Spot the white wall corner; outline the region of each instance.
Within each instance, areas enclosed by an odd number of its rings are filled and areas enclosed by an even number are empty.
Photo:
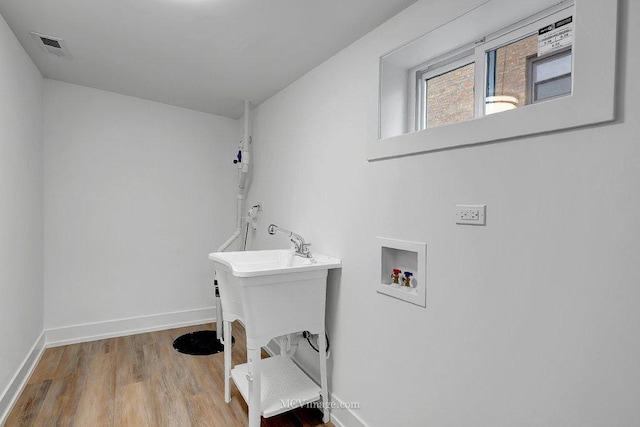
[[[46,347],[52,347],[96,340],[149,332],[215,322],[215,307],[167,313],[101,322],[82,324],[50,329],[45,329]]]
[[[34,344],[8,385],[0,396],[0,425],[4,425],[7,417],[12,409],[25,386],[28,380],[40,359],[45,349],[45,335],[43,331]]]

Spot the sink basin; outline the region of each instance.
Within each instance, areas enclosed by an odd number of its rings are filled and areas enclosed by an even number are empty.
[[[341,260],[324,255],[316,254],[311,258],[303,258],[299,256],[292,256],[289,250],[283,249],[281,250],[268,250],[236,252],[221,252],[208,254],[210,259],[226,266],[230,269],[232,275],[236,277],[250,277],[297,273],[307,271],[325,270],[341,267]]]

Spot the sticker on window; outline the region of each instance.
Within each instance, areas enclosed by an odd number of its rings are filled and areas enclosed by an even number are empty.
[[[538,56],[542,56],[562,49],[571,46],[573,41],[574,29],[572,15],[555,23],[542,28],[538,32]]]

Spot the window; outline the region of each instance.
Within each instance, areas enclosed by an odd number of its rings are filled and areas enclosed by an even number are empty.
[[[530,82],[531,76],[529,69],[533,59],[538,55],[538,35],[533,35],[487,52],[487,76],[485,106],[485,114],[490,114],[528,105],[532,101],[527,89],[532,86]]]
[[[615,120],[616,68],[618,0],[541,0],[530,2],[514,2],[510,0],[488,0],[468,10],[466,2],[450,2],[448,8],[438,10],[434,18],[423,21],[431,28],[426,34],[380,57],[380,69],[378,137],[367,144],[367,159],[372,161],[502,140],[608,122]],[[459,99],[455,110],[443,116],[452,99]],[[473,113],[468,99],[473,92]],[[508,109],[512,111],[494,114]]]
[[[415,99],[415,116],[412,127],[417,131],[435,127],[454,124],[484,116],[571,94],[573,18],[573,8],[566,4],[537,14],[520,23],[502,30],[479,41],[443,55],[411,70],[416,74]]]
[[[530,61],[530,96],[531,102],[537,102],[542,101],[556,97],[571,94],[571,84],[572,58],[571,49],[557,54],[542,58],[534,59]]]
[[[421,104],[418,110],[423,112],[418,118],[420,129],[453,124],[472,119],[474,115],[474,80],[475,64],[466,58],[452,69],[450,67],[420,72],[418,77],[420,81],[418,98]]]

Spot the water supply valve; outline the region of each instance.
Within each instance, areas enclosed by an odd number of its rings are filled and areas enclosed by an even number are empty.
[[[236,159],[234,159],[233,162],[235,164],[242,162],[242,152],[243,151],[239,150],[236,157],[238,158]]]
[[[405,270],[404,275],[403,282],[404,286],[410,287],[411,285],[411,278],[413,275],[413,273],[406,271]]]
[[[260,203],[256,203],[258,204],[253,205],[249,211],[248,211],[245,219],[246,219],[247,223],[254,231],[257,230],[257,218],[258,214],[262,211],[262,204]]]
[[[393,269],[393,273],[391,275],[392,281],[393,279],[393,284],[399,284],[399,280],[400,274],[403,272],[399,269]]]

